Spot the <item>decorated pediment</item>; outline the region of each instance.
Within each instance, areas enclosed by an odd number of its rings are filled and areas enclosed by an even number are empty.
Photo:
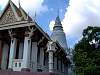
[[[19,8],[10,0],[6,6],[3,12],[1,13],[0,18],[0,24],[7,24],[14,23],[18,21],[20,21],[31,20],[32,21],[31,17],[23,10],[21,6]]]
[[[7,24],[16,22],[17,20],[14,13],[11,8],[12,7],[8,7],[4,12],[0,19],[0,24]]]

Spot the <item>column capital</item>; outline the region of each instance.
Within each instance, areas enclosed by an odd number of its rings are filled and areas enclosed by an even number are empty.
[[[12,37],[11,36],[11,41],[10,50],[9,63],[8,69],[9,68],[13,68],[13,59],[15,58],[15,54],[17,45],[17,39]]]
[[[11,30],[13,29],[9,29],[8,32],[11,39],[13,39],[16,35],[16,33]]]
[[[43,43],[44,38],[45,39],[44,35],[38,42],[38,46],[42,41]]]
[[[29,37],[30,39],[32,37],[34,33],[32,32],[36,31],[36,28],[32,27],[33,28],[29,27],[28,28],[25,32],[25,36]]]
[[[50,51],[55,52],[56,52],[56,43],[52,41],[49,41],[47,45],[47,52],[52,52]]]

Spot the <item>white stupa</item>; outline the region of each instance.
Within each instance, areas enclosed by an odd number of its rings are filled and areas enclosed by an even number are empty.
[[[68,50],[66,38],[65,33],[64,33],[62,25],[60,20],[59,15],[56,17],[55,23],[53,29],[53,31],[51,35],[51,39],[54,41],[58,41],[61,46],[63,47],[66,52],[70,52]]]

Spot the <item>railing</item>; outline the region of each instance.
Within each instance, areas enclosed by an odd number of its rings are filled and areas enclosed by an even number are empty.
[[[21,71],[21,70],[23,67],[23,59],[13,59],[13,70],[16,71]],[[36,71],[48,72],[48,66],[44,66],[40,64],[37,64],[35,67],[35,64],[31,62],[28,64],[30,64],[30,68],[33,69],[37,69],[34,71],[38,70]]]
[[[21,59],[14,59],[13,62],[13,70],[16,71],[21,71],[23,60]]]

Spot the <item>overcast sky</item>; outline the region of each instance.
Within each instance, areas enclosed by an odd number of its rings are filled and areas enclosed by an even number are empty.
[[[52,26],[53,28],[55,17],[56,19],[58,8],[60,12],[59,13],[62,23],[64,30],[66,34],[67,44],[68,42],[68,47],[74,47],[74,44],[82,37],[82,33],[83,29],[84,29],[88,26],[100,26],[100,0],[20,0],[20,3],[23,8],[24,8],[27,13],[33,17],[34,17],[34,13],[36,12],[37,14],[36,18],[39,25],[50,35],[51,34]],[[5,5],[7,4],[8,0],[0,0],[0,10],[4,9]],[[18,7],[18,4],[19,0],[12,0]]]

